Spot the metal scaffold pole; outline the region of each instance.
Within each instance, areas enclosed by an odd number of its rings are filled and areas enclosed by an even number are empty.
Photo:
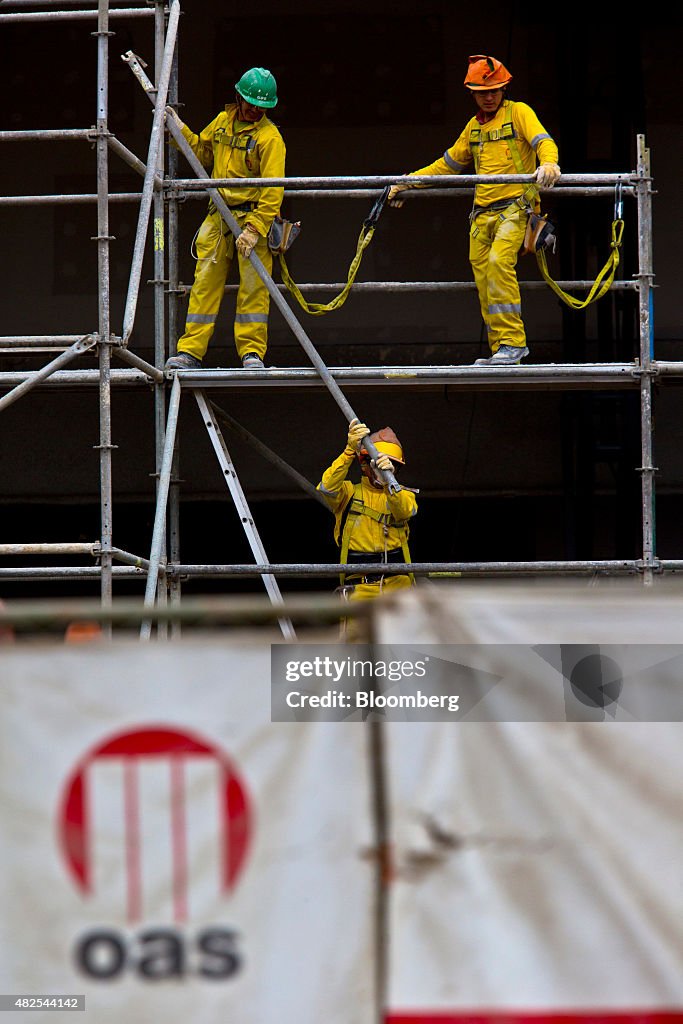
[[[109,16],[107,0],[99,0],[97,28],[97,139],[96,143],[97,165],[97,213],[98,295],[99,368],[100,436],[99,440],[100,460],[101,572],[101,599],[104,606],[110,606],[112,602],[112,539],[113,535],[112,480],[111,373],[110,273],[110,244],[108,198],[109,189],[108,154],[108,94]]]
[[[652,188],[650,170],[650,154],[642,134],[637,137],[638,153],[636,190],[638,218],[638,270],[641,379],[640,384],[641,412],[641,464],[643,575],[645,585],[651,586],[656,563],[655,554],[654,477],[656,470],[653,462],[652,411],[652,367],[654,331],[653,318],[653,290],[654,280],[652,246]]]
[[[178,256],[179,236],[179,201],[176,193],[172,191],[166,195],[168,232],[167,236],[168,312],[168,352],[175,352],[175,346],[179,333],[179,260]],[[172,466],[168,504],[168,540],[169,560],[175,562],[180,560],[180,437],[177,437]],[[179,37],[174,50],[168,93],[169,104],[174,107],[178,104],[179,56]],[[179,154],[176,148],[169,145],[167,154],[168,174],[171,181],[177,176]],[[178,577],[167,578],[167,582],[171,603],[180,604],[182,583]],[[180,635],[181,624],[174,620],[171,627],[173,635]]]
[[[153,210],[153,245],[154,331],[154,363],[157,368],[163,368],[165,356],[165,331],[166,325],[165,304],[166,266],[164,197],[160,190],[154,189],[152,194]],[[155,464],[158,491],[164,447],[166,415],[166,388],[163,381],[155,381],[154,392],[155,446],[156,455]],[[165,0],[158,0],[155,6],[155,78],[158,88],[164,75],[170,81],[170,65],[173,57],[169,58],[168,72],[164,65],[166,29]],[[167,598],[167,582],[165,573],[160,573],[157,589],[157,602],[165,605]],[[164,169],[163,134],[157,147],[156,174],[163,179]],[[165,553],[167,540],[163,537],[162,557]],[[171,52],[175,53],[175,41]],[[165,631],[165,626],[160,628],[160,632]]]
[[[0,371],[0,413],[25,396],[50,389],[98,390],[100,533],[99,542],[0,544],[1,557],[91,557],[98,565],[0,567],[0,580],[99,581],[103,619],[113,608],[113,581],[146,581],[144,639],[149,638],[152,618],[171,622],[174,633],[181,628],[159,605],[180,602],[182,580],[261,576],[274,605],[283,602],[276,577],[333,577],[341,568],[331,563],[269,563],[220,429],[219,420],[316,500],[324,501],[306,479],[207,397],[210,389],[262,396],[272,389],[327,389],[347,420],[356,416],[341,387],[374,389],[387,386],[434,391],[446,386],[464,390],[639,389],[640,412],[640,502],[642,557],[570,561],[412,563],[416,577],[573,575],[638,576],[650,587],[658,573],[680,573],[683,561],[656,557],[655,477],[653,426],[653,382],[683,378],[683,362],[657,361],[654,350],[653,188],[649,152],[643,135],[637,135],[637,168],[629,173],[563,174],[553,196],[625,197],[637,207],[638,272],[629,280],[612,281],[609,289],[637,303],[639,322],[639,358],[624,362],[487,367],[473,365],[326,367],[285,298],[286,285],[274,282],[256,256],[251,262],[312,365],[250,372],[223,369],[181,370],[170,380],[163,367],[181,332],[180,299],[190,288],[179,281],[179,202],[212,197],[229,229],[238,234],[240,228],[217,190],[224,186],[265,188],[282,185],[286,197],[311,200],[376,198],[384,186],[409,180],[404,176],[368,175],[235,180],[209,178],[171,118],[170,109],[178,106],[179,0],[91,0],[91,10],[59,9],[83,5],[80,0],[0,0],[0,24],[96,20],[97,60],[97,114],[95,126],[0,132],[0,142],[75,142],[95,146],[97,193],[0,196],[0,207],[94,204],[97,215],[98,325],[74,334],[15,334],[0,338],[0,350],[6,354],[56,352],[41,369]],[[181,391],[192,390],[256,558],[254,565],[183,564],[180,557],[179,418]],[[113,546],[112,397],[118,384],[123,388],[147,388],[154,401],[156,518],[149,560]],[[144,76],[132,51],[126,58],[154,106],[146,163],[114,136],[109,129],[109,44],[112,18],[154,19],[154,85]],[[138,202],[140,208],[121,335],[112,334],[110,203]],[[134,329],[147,239],[152,238],[154,341],[153,364],[127,347]],[[426,300],[438,292],[459,296],[476,289],[473,281],[376,281],[354,282],[354,292],[366,295],[418,293]],[[404,194],[404,200],[426,203],[436,197],[471,198],[480,175],[409,178],[418,188]],[[110,193],[110,153],[144,178],[141,192]],[[298,285],[302,291],[339,292],[345,283],[314,282]],[[96,348],[99,367],[72,369],[72,361]],[[487,176],[487,182],[530,182],[532,175]],[[587,290],[591,281],[555,281],[562,290]],[[177,176],[181,153],[197,177],[186,179]],[[519,286],[536,294],[548,286],[545,281],[525,280]],[[456,489],[446,476],[438,496],[453,497]],[[176,145],[164,150],[164,116]],[[112,369],[112,351],[133,369]],[[281,629],[286,637],[292,625],[283,618]]]

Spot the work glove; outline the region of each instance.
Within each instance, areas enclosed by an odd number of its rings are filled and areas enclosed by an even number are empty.
[[[542,163],[536,173],[536,180],[541,188],[552,188],[561,176],[561,171],[559,165],[555,163]]]
[[[171,107],[167,107],[165,113],[165,121],[173,120],[177,127],[180,129],[184,128],[184,124],[175,110]]]
[[[392,461],[386,453],[380,453],[375,461],[373,459],[373,465],[379,470],[393,472],[394,468]]]
[[[250,256],[260,236],[257,230],[251,224],[247,224],[236,240],[236,247],[240,256],[246,259]]]
[[[397,199],[399,193],[411,187],[411,186],[403,184],[397,184],[392,186],[387,197],[387,201],[390,206],[397,208],[401,208],[405,201]]]
[[[362,438],[368,435],[370,431],[367,425],[354,418],[349,425],[346,452],[350,454],[358,454]]]

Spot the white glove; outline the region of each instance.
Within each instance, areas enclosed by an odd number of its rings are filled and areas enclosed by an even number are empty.
[[[393,472],[394,468],[392,461],[386,453],[380,453],[377,458],[373,463],[376,468],[380,470]]]
[[[236,240],[236,247],[240,256],[246,259],[250,256],[260,236],[257,230],[251,224],[247,224]]]
[[[555,163],[542,163],[536,173],[536,180],[542,188],[552,188],[559,179],[561,175],[561,171],[559,165]]]
[[[184,128],[184,124],[175,110],[171,107],[167,107],[165,113],[165,121],[173,120],[176,126],[180,129]]]
[[[357,418],[352,420],[349,426],[347,442],[347,451],[357,454],[360,449],[360,444],[363,437],[367,436],[370,432],[369,428],[363,423],[362,424]]]

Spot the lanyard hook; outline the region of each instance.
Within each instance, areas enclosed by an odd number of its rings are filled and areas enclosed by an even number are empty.
[[[615,197],[614,220],[621,220],[623,213],[623,189],[621,181],[618,181],[615,187]]]

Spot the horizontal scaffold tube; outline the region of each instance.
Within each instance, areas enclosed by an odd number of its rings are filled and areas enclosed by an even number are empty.
[[[379,187],[395,184],[407,184],[425,188],[431,185],[443,187],[447,185],[456,188],[470,187],[479,183],[529,183],[535,180],[535,176],[530,174],[496,175],[466,175],[404,176],[392,175],[320,177],[307,176],[283,178],[245,178],[175,179],[166,183],[176,188],[189,189],[203,188],[296,187],[302,189],[318,187],[343,188],[351,186],[372,185]],[[553,195],[562,191],[563,185],[631,185],[633,180],[633,174],[579,174],[563,175],[560,181],[553,189]]]
[[[98,18],[98,10],[74,10],[39,12],[21,12],[4,14],[0,12],[0,23],[45,22],[64,20],[90,20]],[[108,11],[108,18],[133,18],[154,16],[155,11],[151,8],[121,8]]]
[[[553,574],[637,574],[641,564],[635,560],[596,560],[590,561],[502,562],[448,563],[444,562],[412,563],[375,563],[362,565],[363,575],[391,575],[411,573],[417,576],[434,576],[536,574],[541,571]],[[265,563],[261,564],[168,564],[165,568],[167,577],[257,577],[266,574],[288,577],[334,577],[342,573],[359,575],[359,563]],[[45,579],[98,578],[101,570],[96,566],[62,566],[56,567],[0,568],[0,580]],[[140,567],[114,566],[113,571],[116,576],[137,577],[148,575]]]

